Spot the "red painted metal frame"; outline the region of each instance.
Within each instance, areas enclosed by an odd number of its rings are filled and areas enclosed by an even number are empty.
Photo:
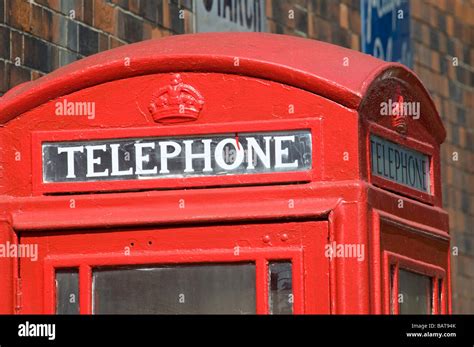
[[[369,281],[369,257],[365,255],[370,251],[370,246],[368,240],[367,209],[366,200],[366,185],[360,184],[358,192],[358,199],[351,201],[341,199],[337,205],[329,212],[329,236],[328,243],[364,245],[364,261],[359,261],[354,258],[340,257],[334,257],[330,259],[329,269],[330,273],[330,280],[331,314],[366,314],[371,312],[370,302],[371,296]]]
[[[386,62],[361,53],[319,41],[281,35],[262,33],[203,33],[191,35],[178,35],[157,40],[150,40],[121,47],[87,57],[48,74],[45,78],[18,86],[7,93],[0,101],[0,123],[4,122],[47,101],[85,88],[115,80],[129,78],[134,76],[181,71],[231,73],[271,80],[305,89],[351,108],[356,108],[370,81],[387,69],[399,69],[403,71],[409,71],[404,65]],[[339,64],[320,64],[321,61],[331,62],[340,61],[347,57],[351,57],[350,67]],[[124,58],[129,58],[132,63],[130,67],[124,66]],[[287,54],[290,47],[299,54]],[[234,65],[235,57],[239,57],[239,67]],[[421,85],[420,81],[414,76],[414,84]]]
[[[401,230],[407,230],[427,237],[436,238],[445,242],[449,242],[450,236],[440,225],[433,226],[425,225],[409,219],[407,211],[412,211],[421,210],[421,207],[414,210],[412,206],[408,206],[404,209],[400,210],[402,216],[383,211],[381,205],[376,208],[371,208],[370,219],[370,228],[371,230],[369,240],[371,247],[370,260],[371,274],[370,278],[371,296],[371,311],[375,314],[389,314],[390,312],[390,279],[390,269],[387,264],[386,254],[397,254],[394,252],[388,251],[381,246],[381,236],[384,223],[392,224]],[[437,265],[428,264],[428,268],[442,271],[443,275],[443,291],[442,296],[444,300],[442,307],[441,314],[451,313],[451,298],[450,259],[448,254],[447,268],[445,269]],[[395,276],[394,283],[395,293],[398,289],[397,284],[398,276]],[[384,203],[390,205],[390,199],[384,198]],[[427,220],[433,221],[433,218],[428,215]],[[401,255],[407,259],[413,259],[408,257]]]
[[[346,191],[349,199],[357,195],[349,184],[342,186],[335,184],[307,184],[283,186],[245,186],[236,191],[232,188],[226,188],[199,190],[194,189],[175,191],[158,191],[128,193],[126,206],[122,203],[126,197],[121,193],[104,194],[94,199],[87,195],[63,196],[38,197],[31,199],[18,200],[14,207],[13,218],[13,228],[18,231],[31,231],[103,228],[126,226],[163,225],[193,223],[220,222],[291,219],[314,218],[326,216],[341,198],[332,196],[320,197],[309,194],[318,187],[321,194],[328,194],[333,190]],[[71,199],[81,208],[80,212],[69,207]],[[186,208],[180,210],[179,205],[180,198],[185,202]],[[295,203],[293,208],[288,207],[290,199]],[[50,211],[55,211],[52,216]],[[107,211],[106,217],[103,211]]]
[[[372,220],[371,227],[372,231],[370,240],[372,252],[371,255],[371,268],[372,266],[371,286],[373,293],[372,309],[374,313],[390,314],[390,299],[394,300],[394,296],[390,297],[391,281],[391,266],[394,265],[396,273],[392,289],[392,293],[398,293],[398,268],[403,268],[431,276],[433,283],[433,303],[434,313],[440,313],[442,314],[451,313],[451,288],[449,271],[450,267],[449,254],[447,256],[447,268],[445,269],[438,265],[425,262],[414,258],[406,254],[402,254],[391,251],[381,246],[381,239],[384,223],[392,224],[397,229],[412,232],[426,237],[438,239],[444,242],[449,242],[450,236],[447,232],[430,226],[421,224],[406,218],[374,208],[372,208],[371,219]],[[438,290],[436,280],[442,280],[442,312],[438,311]],[[398,308],[395,304],[393,313],[398,315]]]
[[[399,270],[402,269],[406,270],[430,277],[432,284],[432,292],[429,294],[432,298],[431,306],[432,314],[438,314],[446,312],[439,312],[438,291],[438,281],[441,280],[443,284],[442,287],[442,307],[446,307],[446,293],[445,282],[446,272],[443,268],[399,254],[387,251],[383,251],[384,265],[384,277],[383,275],[386,296],[384,301],[385,313],[399,314],[398,296],[399,290]],[[391,279],[393,266],[395,268],[393,286]]]
[[[237,261],[228,250],[214,251],[203,251],[198,254],[194,251],[187,252],[182,250],[178,253],[172,253],[168,251],[158,252],[148,252],[147,254],[126,256],[110,254],[96,255],[64,256],[51,257],[45,260],[44,272],[45,276],[44,305],[46,314],[55,314],[56,291],[54,286],[55,270],[63,268],[80,268],[79,278],[80,288],[80,314],[93,314],[91,277],[93,267],[108,267],[132,265],[136,266],[149,265],[189,264],[198,263],[231,263],[254,262],[256,266],[256,302],[257,314],[268,314],[268,262],[276,260],[291,260],[292,264],[293,278],[294,314],[305,314],[305,305],[302,272],[303,263],[301,254],[302,250],[294,247],[282,248],[267,250],[241,250]],[[187,255],[192,257],[192,261],[182,261]]]
[[[313,166],[311,170],[290,172],[257,174],[250,174],[177,178],[165,178],[141,180],[125,180],[80,182],[46,183],[42,182],[42,160],[32,161],[33,181],[33,194],[102,191],[121,191],[143,189],[167,189],[189,187],[206,187],[232,185],[266,184],[290,182],[307,182],[320,179],[324,164],[322,160],[321,127],[321,120],[315,117],[306,119],[275,121],[265,121],[253,123],[246,122],[197,125],[186,125],[156,128],[128,128],[73,131],[44,131],[32,133],[32,157],[42,158],[42,142],[49,142],[99,140],[133,138],[203,135],[230,133],[228,129],[232,129],[232,133],[295,130],[310,130],[312,135]]]
[[[373,184],[397,193],[403,195],[434,205],[435,201],[434,196],[440,194],[436,190],[436,185],[434,184],[439,178],[434,167],[434,162],[439,162],[439,157],[436,153],[435,149],[430,144],[418,141],[415,138],[403,136],[392,130],[383,127],[370,121],[365,141],[367,151],[367,169],[369,180]],[[430,160],[430,168],[429,172],[430,176],[430,192],[429,194],[389,180],[383,178],[372,174],[371,165],[371,155],[370,136],[371,134],[376,135],[393,142],[404,146],[422,153],[428,156]]]
[[[0,313],[5,314],[12,314],[18,312],[21,302],[18,293],[21,286],[20,277],[18,271],[19,258],[15,257],[11,258],[5,257],[0,257],[0,273],[1,277],[0,288]],[[9,242],[13,245],[18,245],[18,235],[12,231],[11,225],[12,223],[11,217],[3,210],[0,214],[0,244],[6,244]]]
[[[120,239],[107,244],[98,245],[95,241],[102,236],[91,234],[80,234],[81,243],[95,245],[89,250],[69,243],[68,234],[47,238],[31,233],[22,240],[25,244],[37,242],[44,243],[43,247],[53,250],[51,254],[44,255],[36,262],[27,262],[23,265],[22,272],[27,273],[42,271],[44,290],[42,294],[33,294],[42,288],[28,288],[28,298],[42,295],[44,313],[54,314],[55,310],[55,268],[79,268],[80,306],[80,313],[87,314],[92,313],[91,276],[93,267],[154,264],[162,264],[246,262],[251,261],[256,262],[256,275],[257,313],[263,314],[268,313],[268,261],[290,259],[293,264],[293,278],[294,310],[295,314],[308,313],[329,313],[329,295],[327,291],[329,284],[321,286],[324,280],[329,282],[328,260],[325,265],[316,259],[322,258],[323,240],[327,238],[328,224],[324,221],[308,222],[302,223],[287,222],[266,224],[252,224],[217,226],[201,226],[195,231],[192,226],[182,230],[174,228],[143,231],[120,231]],[[116,247],[128,239],[139,240],[135,246],[129,255],[123,255],[123,249]],[[250,237],[248,246],[239,246],[239,253],[236,257],[232,243]],[[155,236],[158,249],[149,249],[141,245],[141,241],[151,240]],[[218,245],[214,247],[205,237],[208,230],[213,236],[220,235]],[[270,235],[273,239],[269,244],[262,240],[264,235]],[[274,239],[286,232],[289,240]],[[172,239],[175,245],[169,244]]]

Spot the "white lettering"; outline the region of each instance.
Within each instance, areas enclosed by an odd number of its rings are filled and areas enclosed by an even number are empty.
[[[136,169],[135,173],[139,175],[142,174],[156,174],[157,172],[157,167],[155,166],[151,169],[143,169],[143,163],[145,162],[149,162],[149,154],[143,155],[143,148],[149,148],[154,149],[155,147],[155,143],[151,142],[147,143],[135,143],[135,149]]]
[[[295,142],[295,136],[276,136],[274,137],[275,141],[275,168],[297,168],[298,166],[298,161],[296,160],[291,163],[283,163],[282,159],[284,155],[286,159],[289,155],[289,151],[288,147],[284,149],[282,149],[282,142],[284,141],[288,141]]]
[[[76,178],[75,174],[74,161],[74,152],[79,152],[83,153],[84,147],[85,146],[79,146],[75,147],[58,147],[58,154],[60,154],[66,152],[67,154],[67,174],[66,178]]]
[[[206,139],[201,141],[204,145],[204,153],[192,153],[192,145],[194,142],[194,140],[184,140],[185,148],[186,166],[184,172],[194,172],[193,163],[193,159],[204,159],[204,167],[203,172],[208,172],[212,171],[211,160],[211,147],[212,139]]]
[[[177,143],[172,141],[164,141],[159,143],[160,149],[161,166],[160,173],[171,173],[168,169],[168,159],[176,157],[180,154],[181,150],[181,146]],[[169,153],[167,151],[167,147],[170,146],[174,148],[173,152]]]
[[[244,151],[242,146],[240,143],[237,147],[236,139],[232,138],[221,140],[216,147],[215,154],[215,158],[216,162],[222,169],[227,170],[233,170],[239,167],[242,163],[244,159]],[[236,154],[234,162],[231,164],[227,164],[223,157],[224,147],[228,144],[233,146]]]
[[[255,164],[253,160],[252,161],[253,155],[254,150],[257,156],[261,160],[263,165],[268,169],[270,168],[270,144],[271,136],[264,136],[265,144],[265,153],[262,149],[257,142],[254,137],[247,138],[248,147],[247,152],[248,150],[248,164],[247,169],[255,169]]]
[[[120,145],[118,144],[111,144],[110,146],[112,151],[111,154],[112,168],[111,172],[111,176],[119,176],[132,175],[133,173],[133,168],[129,168],[128,170],[124,170],[120,171],[119,166],[119,158],[118,154]]]
[[[109,169],[105,169],[104,171],[100,172],[95,172],[94,167],[96,165],[100,165],[101,163],[101,158],[94,158],[94,152],[97,150],[102,150],[100,151],[106,152],[106,145],[89,145],[91,146],[86,146],[87,158],[87,172],[86,177],[99,177],[108,176],[109,172]]]

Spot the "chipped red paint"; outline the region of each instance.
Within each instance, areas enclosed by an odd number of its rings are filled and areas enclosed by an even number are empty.
[[[270,259],[281,259],[289,252],[298,265],[294,270],[295,311],[299,313],[387,313],[387,254],[395,254],[412,264],[436,270],[435,275],[445,278],[443,287],[446,312],[451,312],[448,216],[442,208],[439,155],[446,131],[428,93],[416,76],[402,65],[384,62],[354,51],[315,41],[277,35],[249,33],[215,33],[177,36],[125,46],[83,59],[35,81],[16,87],[0,99],[1,149],[0,205],[3,213],[0,241],[39,245],[40,255],[38,263],[25,259],[0,258],[0,312],[5,313],[54,313],[53,266],[78,266],[80,270],[81,313],[91,313],[90,283],[91,265],[201,261],[231,261],[233,246],[243,242],[243,259],[255,259],[257,266],[257,312],[267,313],[266,263]],[[41,142],[157,136],[233,133],[260,131],[283,131],[293,129],[312,129],[313,167],[310,171],[245,175],[79,183],[42,183]],[[369,137],[370,132],[431,156],[431,193],[425,193],[370,175]],[[154,93],[167,86],[174,73],[179,73],[183,83],[197,89],[205,101],[196,120],[169,124],[156,123],[148,109]],[[406,118],[407,132],[401,135],[392,127],[391,117],[380,117],[380,102],[392,96],[399,87],[405,101],[415,100],[421,103],[421,119]],[[363,261],[351,258],[326,258],[322,253],[325,242],[365,245],[366,253]],[[56,102],[95,102],[96,117],[55,115]],[[120,255],[118,249],[132,241],[137,240],[136,253],[130,259]],[[147,249],[144,241],[156,237],[166,241],[166,246]],[[191,238],[176,237],[178,230]],[[130,66],[124,66],[124,58],[130,58]],[[191,251],[205,247],[205,253]],[[348,56],[349,66],[341,64]],[[404,208],[397,208],[401,198]]]

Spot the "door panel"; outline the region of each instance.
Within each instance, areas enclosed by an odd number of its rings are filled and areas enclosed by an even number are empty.
[[[20,273],[22,281],[22,313],[164,313],[283,313],[329,313],[329,260],[324,255],[324,247],[327,241],[328,225],[326,221],[312,222],[225,225],[80,232],[30,232],[21,234],[21,244],[38,244],[39,254],[38,260],[21,259]]]
[[[449,310],[449,271],[449,240],[433,236],[428,232],[412,228],[410,229],[403,225],[382,220],[381,227],[381,252],[383,280],[382,292],[383,298],[383,313],[388,314],[446,314]]]

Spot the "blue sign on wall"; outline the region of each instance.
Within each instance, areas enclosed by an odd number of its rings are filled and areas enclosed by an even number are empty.
[[[387,61],[399,62],[407,66],[412,67],[412,52],[410,38],[410,27],[409,0],[361,0],[362,49],[363,52]]]

